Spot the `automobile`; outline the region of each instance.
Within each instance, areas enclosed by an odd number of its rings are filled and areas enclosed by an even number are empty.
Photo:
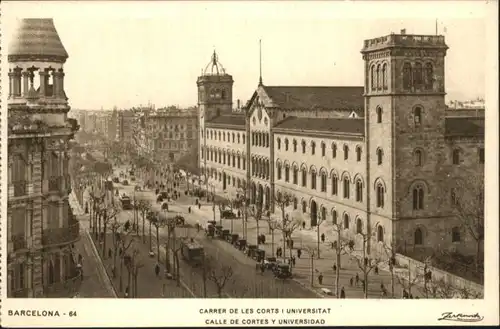
[[[160,195],[158,195],[157,199],[157,203],[159,203],[163,202],[164,198]]]
[[[164,191],[163,190],[160,194],[163,199],[165,199],[169,198],[168,192]]]
[[[276,278],[282,279],[286,279],[291,277],[292,276],[291,269],[289,264],[287,264],[279,263],[281,264],[277,264],[273,269],[273,273]]]
[[[258,262],[262,262],[265,258],[265,250],[261,249],[256,249],[254,253],[252,258],[253,258]]]
[[[115,183],[119,183],[120,182],[118,177],[115,177],[111,180]]]
[[[136,180],[134,176],[130,177],[131,182],[132,181],[135,181]]]
[[[278,261],[276,257],[268,257],[264,259],[264,265],[265,265],[267,269],[271,269],[272,270],[278,263]]]
[[[129,184],[128,180],[123,180],[122,182],[122,186],[123,185],[125,186]]]
[[[235,214],[230,210],[223,210],[221,214],[221,218],[224,219],[232,219],[236,218],[236,214]]]
[[[205,231],[206,236],[213,237],[214,237],[215,228],[212,224],[208,224],[208,225]]]
[[[175,217],[176,222],[176,226],[184,226],[185,224],[185,218],[182,216],[179,215]]]
[[[245,251],[246,255],[251,258],[254,258],[254,255],[257,249],[257,245],[248,245],[248,246]]]
[[[141,191],[141,187],[138,185],[137,184],[134,188],[135,191]]]

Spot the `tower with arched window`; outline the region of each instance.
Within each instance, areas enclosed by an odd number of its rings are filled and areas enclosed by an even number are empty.
[[[59,37],[52,19],[22,19],[8,48],[9,78],[8,101],[8,210],[7,214],[8,297],[55,297],[54,293],[58,290],[62,296],[70,297],[68,288],[75,288],[77,274],[75,257],[71,245],[79,239],[79,224],[71,210],[68,199],[71,188],[69,163],[70,141],[78,128],[76,120],[68,118],[69,105],[64,86],[64,66],[68,55]]]
[[[443,35],[408,35],[402,30],[400,34],[392,34],[382,37],[365,41],[362,53],[365,64],[365,105],[366,158],[368,170],[368,184],[369,202],[367,211],[369,226],[377,223],[386,234],[386,239],[396,238],[402,242],[411,231],[412,221],[393,221],[394,218],[413,219],[416,224],[422,217],[438,215],[439,207],[433,204],[428,195],[429,191],[440,190],[432,184],[438,184],[434,172],[421,167],[436,166],[435,158],[429,159],[425,163],[419,159],[419,165],[415,166],[415,150],[425,149],[427,154],[437,154],[443,152],[445,131],[444,64],[447,47]],[[411,189],[415,181],[423,181],[422,189],[418,191],[415,198]],[[413,207],[416,201],[418,207]]]

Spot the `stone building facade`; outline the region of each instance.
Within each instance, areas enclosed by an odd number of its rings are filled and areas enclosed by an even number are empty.
[[[68,201],[68,196],[71,190],[68,166],[69,160],[69,142],[78,128],[76,120],[68,118],[69,105],[64,88],[64,65],[68,55],[57,33],[52,19],[23,19],[8,50],[9,75],[8,116],[8,192],[7,229],[8,297],[41,297],[68,296],[72,289],[79,284],[75,255],[71,245],[79,239],[79,224],[72,213]]]
[[[233,197],[241,187],[253,203],[261,201],[272,211],[277,211],[273,205],[273,196],[286,191],[294,196],[287,211],[313,227],[320,223],[327,234],[332,234],[331,225],[339,223],[345,236],[352,238],[359,249],[365,236],[369,237],[366,248],[380,254],[389,246],[406,253],[443,249],[467,254],[475,252],[475,243],[459,220],[453,203],[458,192],[453,183],[459,180],[478,182],[477,197],[477,207],[483,207],[484,167],[484,116],[454,115],[445,104],[445,56],[448,48],[443,36],[409,35],[401,33],[364,41],[362,52],[365,71],[364,85],[352,87],[295,87],[259,85],[241,114],[230,112],[232,77],[226,73],[206,74],[198,78],[200,113],[200,169],[205,173],[207,190]],[[212,96],[217,89],[225,90],[226,98]],[[220,66],[215,55],[209,67]]]

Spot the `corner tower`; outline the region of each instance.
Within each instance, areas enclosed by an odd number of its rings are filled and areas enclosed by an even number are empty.
[[[64,71],[63,67],[68,55],[57,33],[52,19],[23,19],[13,38],[13,42],[8,48],[9,77],[8,112],[8,249],[8,296],[13,297],[69,297],[69,292],[80,283],[72,244],[79,239],[79,224],[69,206],[68,198],[71,188],[69,169],[70,148],[69,143],[78,128],[76,120],[68,118],[67,114],[70,109],[64,87]]]
[[[206,142],[205,122],[209,121],[218,116],[232,112],[232,104],[233,106],[232,95],[233,79],[231,75],[227,74],[224,68],[218,59],[216,52],[214,51],[211,60],[202,72],[202,75],[198,77],[197,81],[198,93],[198,105],[199,111],[198,116],[200,131],[200,136],[199,153],[205,150]],[[199,155],[197,160],[201,168],[206,168],[206,163],[201,160],[206,158]]]
[[[407,35],[403,29],[400,34],[394,34],[364,41],[362,52],[365,63],[365,126],[367,149],[366,159],[368,178],[368,227],[377,230],[371,235],[387,244],[394,242],[399,246],[410,241],[415,246],[420,241],[415,242],[409,232],[428,218],[434,217],[439,221],[440,211],[439,202],[435,201],[440,192],[441,184],[435,174],[443,155],[445,126],[445,56],[448,48],[442,35]]]

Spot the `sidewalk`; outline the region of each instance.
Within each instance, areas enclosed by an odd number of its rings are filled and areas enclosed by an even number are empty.
[[[130,255],[135,248],[138,252],[136,260],[140,267],[138,271],[138,286],[136,298],[192,298],[192,295],[182,287],[178,287],[174,280],[169,280],[164,278],[164,265],[160,263],[160,276],[157,277],[155,273],[156,257],[149,257],[149,243],[144,244],[137,238],[126,252]],[[109,277],[112,278],[113,285],[119,297],[124,298],[126,287],[130,285],[129,294],[132,297],[132,283],[129,284],[129,273],[125,266],[122,267],[122,288],[120,292],[120,259],[118,255],[116,258],[116,275],[114,279],[112,275],[113,257],[108,258],[108,250],[104,258],[102,256]],[[106,247],[114,252],[112,238],[111,234],[107,234]],[[132,281],[132,275],[130,280]]]

